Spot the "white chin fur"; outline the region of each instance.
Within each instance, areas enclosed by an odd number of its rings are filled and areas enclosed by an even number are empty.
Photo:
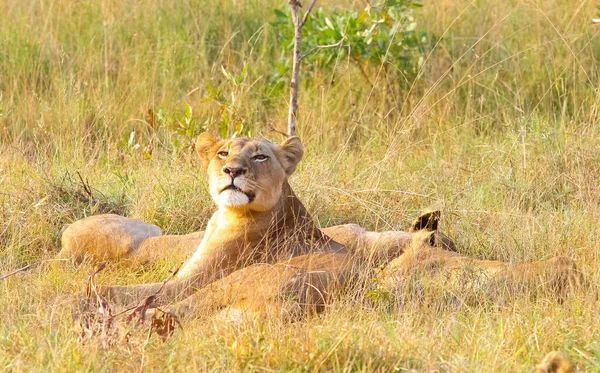
[[[229,207],[239,207],[247,204],[250,202],[248,196],[241,192],[236,190],[225,190],[219,194],[219,198],[218,203],[220,206]]]

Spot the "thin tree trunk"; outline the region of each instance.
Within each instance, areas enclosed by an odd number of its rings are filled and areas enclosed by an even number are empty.
[[[295,133],[296,121],[298,106],[298,89],[299,71],[301,55],[300,53],[301,35],[301,25],[298,16],[298,8],[300,4],[297,0],[290,0],[289,4],[291,8],[292,19],[294,26],[294,36],[293,59],[292,75],[290,85],[290,98],[288,118],[288,128],[287,132],[288,136],[293,136]]]
[[[292,19],[294,27],[294,40],[293,57],[292,76],[290,84],[290,100],[288,118],[288,128],[287,133],[289,137],[295,135],[298,106],[298,87],[300,63],[302,58],[301,53],[301,34],[302,28],[306,22],[308,17],[316,2],[316,0],[312,0],[302,19],[299,19],[298,12],[298,8],[302,6],[298,0],[289,0],[289,4],[291,8]]]

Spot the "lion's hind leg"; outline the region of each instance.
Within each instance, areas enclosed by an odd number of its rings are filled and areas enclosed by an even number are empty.
[[[147,238],[161,236],[161,231],[157,226],[140,221],[112,214],[103,214],[87,217],[75,222],[67,227],[62,234],[61,241],[62,248],[58,256],[59,258],[72,259],[79,263],[86,258],[96,261],[113,260],[127,257],[137,250]]]

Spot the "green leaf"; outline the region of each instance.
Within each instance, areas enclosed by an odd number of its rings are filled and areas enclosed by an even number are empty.
[[[131,132],[129,136],[127,144],[128,148],[132,148],[134,146],[135,142],[135,131],[131,131]]]
[[[325,18],[325,22],[328,27],[333,30],[335,30],[335,26],[334,28],[333,24],[329,18]]]
[[[287,18],[287,14],[283,11],[279,9],[274,9],[274,12],[277,18]]]
[[[241,135],[244,128],[244,124],[240,119],[236,119],[235,128],[235,132],[234,137]]]
[[[207,81],[206,86],[209,93],[209,98],[215,100],[213,99],[217,99],[220,94],[220,90],[217,90],[210,81]]]
[[[357,24],[363,24],[367,18],[369,14],[368,11],[364,10],[359,16],[356,21]]]
[[[231,81],[230,82],[235,84],[235,79],[221,64],[221,71],[227,80]]]
[[[185,109],[185,116],[186,120],[191,120],[192,116],[192,107],[188,104],[186,102]]]
[[[228,113],[226,109],[227,109],[225,105],[223,105],[221,109],[221,120],[219,124],[219,132],[221,137],[223,138],[227,138],[228,136],[228,129],[230,122],[229,114]]]

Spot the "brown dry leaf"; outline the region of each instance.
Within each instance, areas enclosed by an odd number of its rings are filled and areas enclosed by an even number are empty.
[[[153,315],[151,325],[151,329],[150,334],[154,332],[164,341],[174,333],[176,323],[181,327],[176,317],[173,313],[164,311],[157,308]]]
[[[138,321],[139,324],[144,324],[146,318],[146,314],[148,310],[155,301],[156,299],[156,294],[148,297],[139,305],[132,309],[127,318],[127,322],[131,322],[137,316],[139,316]]]
[[[146,115],[146,121],[150,127],[154,130],[155,128],[155,116],[153,111],[151,108],[147,110]]]

